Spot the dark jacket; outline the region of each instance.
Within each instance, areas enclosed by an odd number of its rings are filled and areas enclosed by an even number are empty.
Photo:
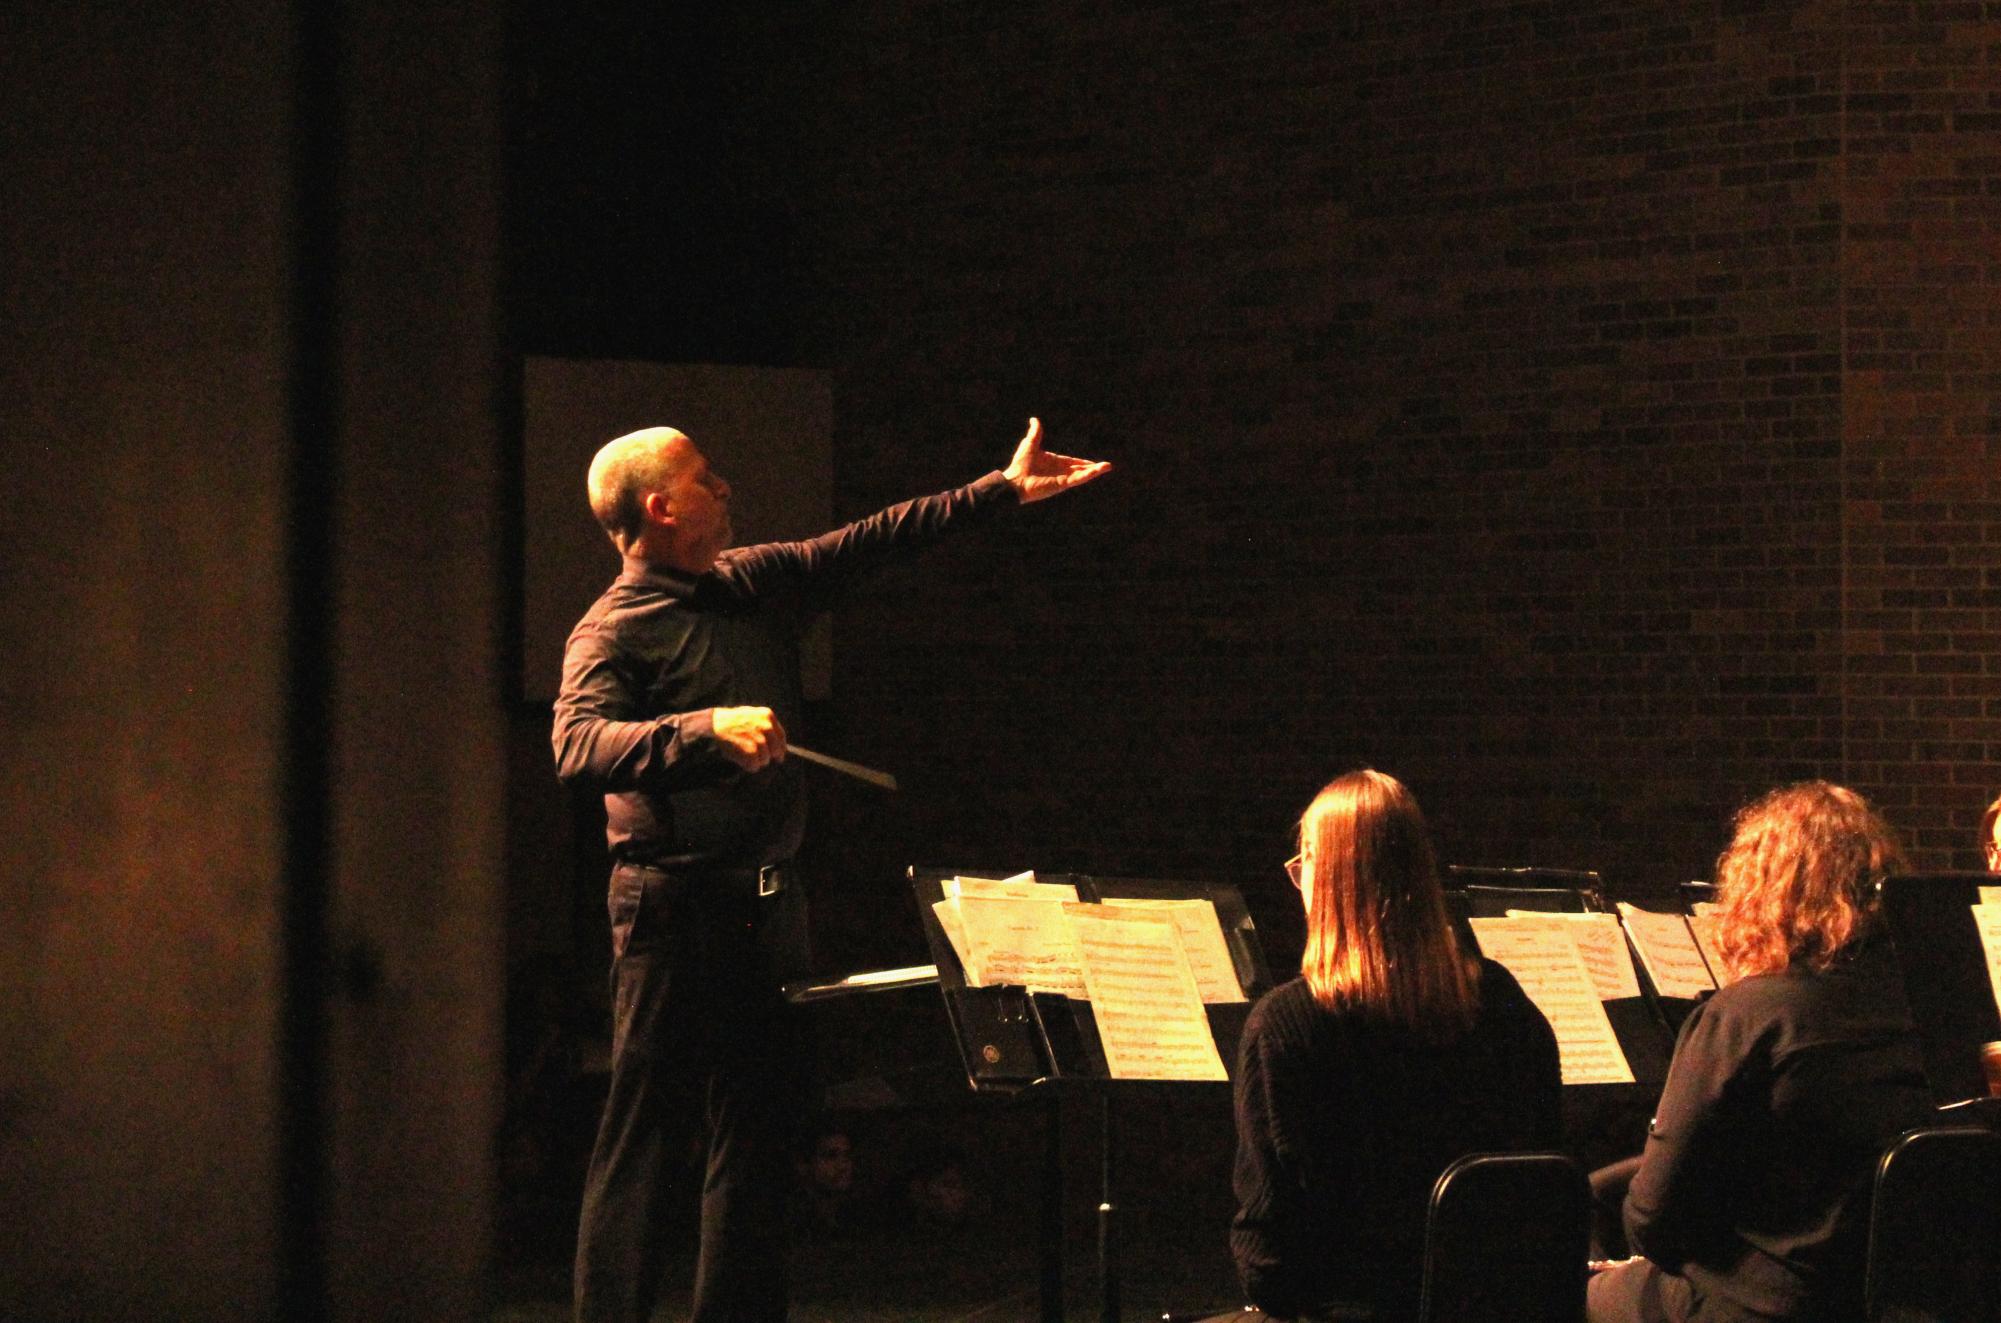
[[[1632,1247],[1663,1268],[1686,1277],[1704,1302],[1699,1318],[1714,1319],[1859,1319],[1869,1189],[1876,1160],[1891,1138],[1933,1115],[1918,1046],[1887,940],[1862,941],[1825,974],[1803,966],[1740,980],[1706,1000],[1685,1021],[1638,1172],[1625,1202],[1625,1222]]]

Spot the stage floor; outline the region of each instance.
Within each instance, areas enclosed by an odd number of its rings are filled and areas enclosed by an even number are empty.
[[[808,1239],[794,1250],[791,1323],[1036,1323],[1040,1318],[1039,1269],[1031,1242],[1026,1249],[1001,1236],[976,1234],[919,1243],[885,1234],[833,1241]],[[1130,1228],[1120,1280],[1121,1317],[1135,1322],[1156,1319],[1165,1311],[1228,1307],[1235,1292],[1221,1223],[1199,1238],[1187,1226],[1167,1227],[1151,1216],[1144,1228]],[[502,1301],[489,1323],[570,1323],[568,1274],[558,1265],[506,1269],[499,1284]],[[1103,1315],[1095,1242],[1087,1238],[1066,1248],[1065,1318],[1094,1323]],[[665,1298],[654,1315],[654,1323],[686,1323],[692,1258],[683,1253],[669,1270]]]
[[[830,1231],[803,1214],[795,1222],[791,1299],[793,1323],[1033,1323],[1040,1318],[1039,1217],[1050,1112],[1040,1101],[972,1097],[955,1062],[947,1064],[918,1106],[844,1113],[853,1147],[856,1196],[852,1216]],[[1134,1085],[1122,1089],[1116,1107],[1120,1316],[1130,1321],[1157,1319],[1162,1312],[1229,1307],[1240,1293],[1227,1246],[1234,1133],[1227,1087]],[[489,1323],[567,1323],[580,1169],[570,1185],[514,1212],[503,1240]],[[1065,1318],[1096,1321],[1103,1315],[1098,1246],[1104,1114],[1099,1096],[1081,1089],[1059,1095]],[[967,1194],[960,1226],[916,1225],[896,1208],[902,1177],[923,1155],[953,1154]],[[686,1321],[694,1258],[694,1187],[700,1173],[689,1172],[689,1191],[654,1323]],[[586,1108],[566,1130],[587,1136],[593,1117]]]

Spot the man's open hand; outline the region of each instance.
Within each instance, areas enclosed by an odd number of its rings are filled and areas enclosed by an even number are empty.
[[[786,753],[786,736],[781,724],[770,709],[762,707],[729,707],[713,709],[711,722],[713,735],[721,742],[724,754],[746,770],[755,772],[775,761],[782,761]]]
[[[1041,425],[1038,418],[1029,419],[1027,431],[1003,474],[1016,490],[1022,503],[1034,502],[1097,478],[1111,469],[1109,462],[1089,461],[1044,451],[1041,442]]]

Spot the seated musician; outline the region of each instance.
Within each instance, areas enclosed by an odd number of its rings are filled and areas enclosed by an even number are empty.
[[[1364,769],[1336,779],[1321,791],[1300,822],[1299,855],[1287,864],[1305,905],[1308,933],[1301,977],[1275,988],[1253,1007],[1243,1036],[1235,1090],[1238,1143],[1234,1182],[1239,1205],[1229,1237],[1244,1288],[1268,1319],[1337,1317],[1343,1304],[1368,1305],[1379,1319],[1414,1315],[1420,1288],[1424,1226],[1431,1189],[1446,1166],[1469,1151],[1550,1148],[1560,1139],[1560,1076],[1557,1046],[1548,1024],[1504,968],[1462,949],[1449,922],[1426,824],[1412,793],[1389,775]]]
[[[1986,870],[1991,873],[2001,873],[2001,797],[1997,797],[1984,811],[1980,826],[1979,839],[1984,854]]]
[[[1718,862],[1721,950],[1739,979],[1696,1008],[1686,1021],[1624,1210],[1626,1234],[1640,1256],[1595,1275],[1588,1290],[1590,1323],[1860,1320],[1869,1190],[1877,1157],[1898,1132],[1930,1119],[1931,1106],[1900,979],[1876,913],[1875,882],[1903,865],[1892,831],[1858,794],[1823,781],[1775,790],[1739,814],[1734,838]]]

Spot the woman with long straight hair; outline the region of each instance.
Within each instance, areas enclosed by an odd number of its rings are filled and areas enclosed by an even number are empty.
[[[1861,1318],[1868,1191],[1877,1159],[1891,1138],[1934,1115],[1897,967],[1882,929],[1875,883],[1904,864],[1895,835],[1860,795],[1822,780],[1775,789],[1739,813],[1733,839],[1718,861],[1719,946],[1736,980],[1698,1006],[1684,1022],[1640,1163],[1624,1203],[1625,1233],[1639,1256],[1593,1277],[1587,1296],[1592,1323],[1773,1323],[1784,1320],[1844,1323]]]
[[[1321,791],[1300,821],[1298,855],[1286,864],[1305,906],[1308,935],[1300,977],[1271,990],[1251,1011],[1242,1040],[1235,1089],[1238,1144],[1231,1246],[1247,1295],[1271,1319],[1336,1317],[1346,1305],[1366,1305],[1385,1319],[1414,1314],[1420,1287],[1424,1219],[1432,1186],[1451,1161],[1469,1152],[1552,1147],[1560,1138],[1560,1075],[1556,1042],[1547,1023],[1505,969],[1462,948],[1448,919],[1428,828],[1414,796],[1392,776],[1366,769],[1337,778]]]

